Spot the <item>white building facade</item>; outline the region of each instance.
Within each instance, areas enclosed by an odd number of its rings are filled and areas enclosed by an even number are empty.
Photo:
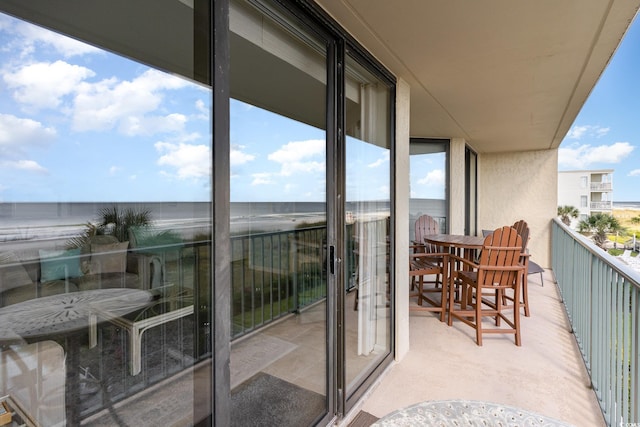
[[[612,214],[613,188],[613,169],[601,169],[597,170],[560,171],[558,174],[558,206],[570,205],[577,208],[580,212],[578,220],[584,219],[593,213],[600,212]]]

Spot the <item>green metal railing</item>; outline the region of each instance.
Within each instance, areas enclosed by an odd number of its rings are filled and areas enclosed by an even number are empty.
[[[640,274],[593,244],[590,240],[570,229],[556,219],[552,224],[552,266],[572,328],[588,371],[606,423],[610,426],[626,425],[640,421],[640,279]]]
[[[288,231],[259,233],[232,237],[232,304],[231,308],[232,326],[232,339],[237,338],[304,307],[326,298],[326,226],[317,226]]]

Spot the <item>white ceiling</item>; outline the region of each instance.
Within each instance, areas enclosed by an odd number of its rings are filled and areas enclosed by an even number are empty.
[[[398,77],[406,81],[411,87],[411,135],[417,137],[462,137],[479,152],[492,152],[547,149],[558,147],[636,14],[640,0],[318,0],[319,4]]]

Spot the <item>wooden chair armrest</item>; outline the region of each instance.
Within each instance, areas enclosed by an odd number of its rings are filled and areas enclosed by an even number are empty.
[[[451,258],[451,254],[447,253],[412,253],[408,255],[412,258],[442,258],[446,261],[450,256]]]
[[[450,262],[458,262],[472,269],[477,269],[480,265],[476,263],[458,255],[451,254],[447,255],[449,256]]]
[[[519,264],[515,266],[494,266],[482,265],[478,266],[478,272],[482,271],[486,272],[489,271],[493,272],[498,271],[515,271],[524,270],[525,266],[523,264]]]

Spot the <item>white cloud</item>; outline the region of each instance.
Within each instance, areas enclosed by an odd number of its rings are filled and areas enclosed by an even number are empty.
[[[576,125],[571,128],[567,134],[566,138],[573,139],[580,139],[584,136],[589,136],[599,138],[605,135],[609,132],[610,128],[609,127],[605,127],[590,125],[586,125],[578,126]]]
[[[559,149],[558,160],[559,165],[567,167],[578,168],[584,168],[596,163],[618,163],[628,156],[634,150],[634,146],[627,142],[617,142],[610,145],[590,146],[592,145],[572,145],[569,147]]]
[[[324,171],[325,167],[325,140],[307,140],[305,141],[296,141],[287,143],[278,150],[268,155],[268,159],[281,164],[281,175],[285,176],[289,176],[297,172],[313,172]],[[313,158],[319,158],[314,161]]]
[[[29,151],[29,148],[44,146],[56,137],[56,129],[49,127],[45,127],[41,123],[31,119],[20,118],[12,115],[4,114],[0,114],[0,158],[20,156]]]
[[[254,173],[256,174],[252,174],[253,180],[251,184],[252,185],[262,185],[274,183],[273,182],[271,178],[272,175],[269,173]]]
[[[100,49],[74,39],[45,29],[25,22],[18,22],[15,27],[15,31],[23,36],[23,40],[24,46],[23,51],[30,51],[34,50],[36,44],[41,44],[46,45],[45,49],[48,50],[54,49],[59,54],[67,58],[72,56],[88,54],[103,53]]]
[[[441,169],[436,169],[428,172],[426,176],[418,180],[418,184],[430,186],[435,187],[440,187],[444,186],[445,182],[445,172]]]
[[[187,84],[184,80],[153,70],[148,70],[136,79],[129,81],[119,81],[113,78],[94,83],[82,82],[78,88],[78,93],[74,103],[73,129],[79,131],[116,129],[129,136],[159,132],[178,131],[182,129],[186,121],[186,117],[180,114],[154,115],[149,115],[160,107],[163,97],[162,91],[180,89]]]
[[[390,154],[387,150],[383,156],[383,157],[368,165],[366,165],[370,168],[375,168],[388,163],[389,162]]]
[[[20,160],[15,163],[15,167],[18,169],[24,170],[32,172],[43,173],[48,173],[47,169],[43,167],[36,162],[32,160]]]
[[[159,133],[176,132],[180,132],[185,126],[187,119],[185,115],[174,113],[163,116],[135,116],[122,118],[120,126],[120,131],[124,134],[130,136]]]
[[[636,169],[631,171],[628,173],[628,176],[640,176],[640,169]]]
[[[174,144],[163,142],[159,142],[154,145],[157,151],[164,154],[159,158],[157,163],[162,166],[168,166],[174,168],[176,171],[175,175],[180,179],[201,178],[209,178],[211,171],[211,152],[208,146],[204,145],[194,145],[181,143],[179,144]]]
[[[244,153],[242,150],[247,147],[243,146],[231,146],[230,151],[230,166],[236,166],[241,165],[251,161],[255,159],[255,156],[250,154]]]
[[[204,120],[209,120],[211,112],[210,109],[202,100],[198,99],[195,104],[196,110],[200,112],[200,114],[196,115],[196,119],[197,118]]]
[[[74,65],[59,60],[53,63],[42,62],[26,65],[14,72],[4,74],[3,78],[9,89],[13,89],[13,99],[30,107],[55,109],[61,105],[63,97],[73,92],[82,81],[96,74],[92,71],[82,66]]]
[[[32,160],[19,160],[15,161],[5,161],[0,163],[4,169],[5,168],[23,170],[29,172],[37,173],[42,174],[47,174],[48,170],[40,165],[36,162]]]
[[[121,171],[123,169],[117,166],[111,166],[109,169],[109,174],[111,175],[115,175]]]
[[[18,52],[21,57],[25,58],[32,54],[37,48],[41,48],[48,52],[55,51],[55,53],[66,58],[79,55],[90,54],[102,54],[103,52],[99,49],[90,45],[77,40],[13,18],[3,14],[0,18],[0,31],[4,31],[19,36],[15,38],[3,40],[3,46],[11,50]]]

